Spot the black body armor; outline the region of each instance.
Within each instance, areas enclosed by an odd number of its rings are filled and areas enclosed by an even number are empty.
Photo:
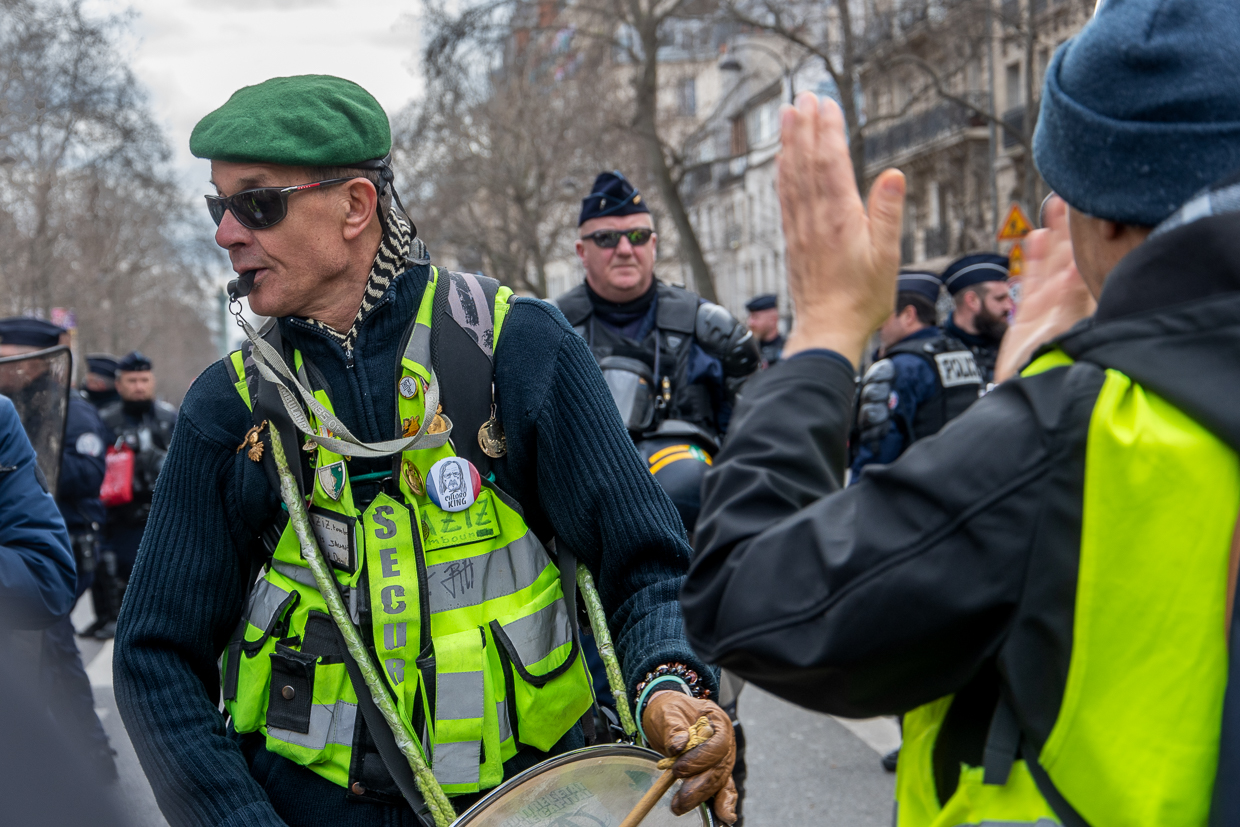
[[[976,400],[984,389],[983,380],[971,350],[957,340],[945,334],[929,338],[917,338],[900,342],[888,348],[883,358],[872,365],[863,378],[858,400],[856,427],[862,444],[878,443],[886,435],[891,423],[891,414],[888,402],[895,377],[895,366],[889,359],[898,354],[912,354],[926,361],[936,378],[936,392],[919,406],[913,420],[911,433],[904,435],[908,444],[936,433],[949,421],[962,413]]]
[[[708,387],[688,381],[691,347],[695,341],[707,353],[722,362],[725,380],[748,375],[758,368],[761,358],[752,333],[721,306],[701,300],[697,295],[685,289],[658,283],[655,325],[640,342],[625,337],[606,325],[594,321],[594,307],[583,283],[557,299],[555,303],[578,334],[587,341],[596,360],[600,362],[612,356],[637,358],[649,365],[653,375],[656,404],[652,428],[668,420],[681,420],[705,429],[715,436],[720,432],[715,407]]]

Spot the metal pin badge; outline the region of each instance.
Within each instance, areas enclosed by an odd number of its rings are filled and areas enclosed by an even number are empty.
[[[404,376],[399,383],[399,392],[404,398],[411,399],[417,395],[418,391],[418,382],[413,376]]]
[[[407,485],[412,493],[416,496],[423,496],[426,492],[425,485],[419,470],[415,464],[409,460],[405,460],[402,464],[402,474]]]

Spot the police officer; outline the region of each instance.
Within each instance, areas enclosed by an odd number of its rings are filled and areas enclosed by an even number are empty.
[[[961,257],[947,266],[941,277],[953,299],[954,309],[944,327],[946,334],[965,344],[972,351],[985,388],[993,382],[995,362],[1013,307],[1013,303],[1008,282],[1008,257],[990,253],[979,253]]]
[[[753,334],[720,306],[705,301],[689,290],[659,282],[654,275],[658,239],[647,204],[638,190],[618,171],[601,173],[582,203],[575,249],[586,271],[583,283],[554,300],[572,327],[588,344],[623,408],[622,413],[651,469],[678,508],[688,531],[692,532],[697,515],[701,472],[725,430],[739,383],[759,367],[761,359]],[[626,402],[641,399],[641,407],[631,408]],[[628,377],[636,377],[636,383],[624,384]]]
[[[75,393],[70,393],[56,497],[56,503],[68,531],[77,571],[75,600],[90,587],[99,553],[101,525],[105,516],[98,494],[104,475],[104,451],[110,434],[91,405]],[[92,760],[105,778],[114,779],[117,774],[108,738],[94,710],[93,694],[83,667],[70,620],[66,615],[46,629],[42,636],[41,683],[53,699],[51,709],[66,731],[76,733],[86,741]],[[66,330],[49,322],[33,318],[17,317],[0,319],[0,357],[16,356],[55,347],[68,339]],[[19,392],[29,392],[46,380],[46,374],[35,378]]]
[[[754,297],[747,302],[745,306],[749,314],[746,322],[747,326],[754,335],[758,343],[764,364],[768,367],[778,362],[785,341],[779,329],[779,319],[778,300],[776,294],[763,294]]]
[[[758,377],[737,410],[729,441],[706,480],[697,556],[681,596],[691,640],[701,653],[782,696],[817,710],[854,717],[904,712],[904,740],[896,781],[896,827],[978,825],[1240,824],[1240,617],[1235,608],[1235,569],[1240,550],[1240,268],[1233,248],[1240,226],[1236,145],[1240,135],[1240,6],[1229,0],[1103,2],[1084,30],[1058,48],[1047,70],[1032,151],[1038,170],[1060,199],[1047,206],[1048,228],[1029,239],[1029,289],[1016,316],[1004,348],[1045,344],[1018,376],[1005,380],[941,432],[840,490],[855,365],[871,332],[888,313],[900,250],[904,180],[894,169],[876,176],[866,209],[857,193],[840,109],[805,93],[784,117],[779,182],[796,319],[782,364]],[[1098,299],[1092,318],[1060,316],[1062,307],[1086,307],[1081,291]]]
[[[117,447],[125,446],[133,453],[131,501],[107,508],[106,545],[101,555],[97,588],[92,592],[96,600],[97,627],[92,632],[98,639],[108,639],[114,636],[116,622],[127,583],[149,515],[154,489],[170,444],[177,417],[176,407],[156,398],[156,382],[150,360],[139,351],[133,351],[118,361],[116,375],[116,389],[119,399],[105,407],[99,414],[111,431]]]
[[[309,496],[314,527],[359,629],[404,725],[429,759],[436,783],[458,811],[517,771],[584,743],[578,721],[593,701],[570,618],[575,616],[574,557],[593,572],[615,635],[625,681],[650,744],[669,753],[700,715],[714,721],[715,734],[701,748],[678,759],[677,774],[688,778],[673,804],[678,813],[712,798],[723,819],[731,821],[732,735],[714,701],[716,676],[684,643],[676,597],[689,554],[676,514],[633,452],[613,402],[585,345],[545,301],[515,298],[495,281],[433,267],[392,186],[390,122],[377,101],[354,82],[315,75],[273,79],[239,91],[194,127],[190,151],[211,161],[215,193],[206,201],[238,277],[232,291],[273,322],[196,379],[184,401],[118,625],[114,671],[118,703],[159,803],[177,824],[317,825],[426,824],[429,818],[405,762],[315,585],[276,484],[273,430],[282,437],[298,497]]]
[[[972,354],[965,346],[938,328],[936,305],[942,283],[936,274],[921,272],[901,272],[897,282],[896,311],[879,327],[880,357],[865,373],[858,397],[858,412],[853,436],[850,440],[852,480],[857,480],[862,468],[871,463],[891,463],[916,440],[935,433],[978,398],[982,382]]]
[[[97,353],[88,355],[86,359],[88,369],[82,383],[81,393],[98,411],[119,399],[115,386],[115,375],[119,359],[109,354]]]

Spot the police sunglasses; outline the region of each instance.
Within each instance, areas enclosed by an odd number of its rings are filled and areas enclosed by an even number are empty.
[[[629,230],[600,230],[581,237],[582,241],[588,239],[592,241],[599,247],[605,249],[611,249],[617,247],[622,237],[626,237],[633,246],[642,246],[650,240],[654,232],[652,228],[637,228]]]
[[[288,211],[288,198],[295,193],[330,186],[354,180],[350,177],[332,179],[281,188],[275,187],[265,187],[246,190],[227,197],[205,195],[210,214],[218,227],[226,212],[230,211],[242,226],[254,230],[270,228],[285,218]]]

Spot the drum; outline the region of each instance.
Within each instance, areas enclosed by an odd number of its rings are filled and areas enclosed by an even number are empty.
[[[631,745],[609,744],[580,749],[554,757],[512,778],[493,790],[453,822],[453,827],[612,827],[617,827],[662,774],[656,764],[663,756],[651,750]],[[706,805],[679,818],[672,815],[669,802],[680,785],[678,781],[642,822],[642,827],[715,827]]]

